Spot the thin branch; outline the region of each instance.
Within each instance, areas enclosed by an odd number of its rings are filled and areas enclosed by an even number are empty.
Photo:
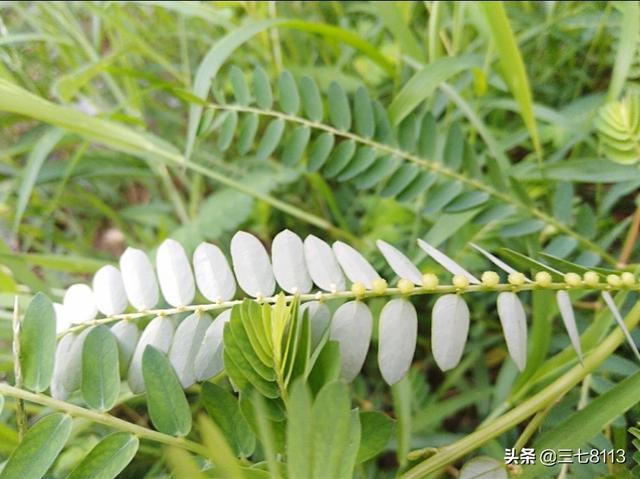
[[[629,261],[632,252],[637,240],[640,229],[640,205],[638,205],[634,213],[633,218],[626,237],[618,262],[618,267],[622,267],[626,266]]]

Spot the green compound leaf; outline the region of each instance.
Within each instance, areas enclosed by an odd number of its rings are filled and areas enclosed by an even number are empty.
[[[73,470],[67,479],[113,479],[117,477],[131,461],[135,455],[139,446],[139,442],[138,438],[128,433],[120,432],[108,435],[97,444]]]
[[[36,392],[42,392],[48,388],[52,378],[56,345],[56,315],[51,301],[44,293],[37,293],[29,304],[21,324],[20,339],[20,359],[25,387]]]
[[[181,385],[169,361],[163,353],[149,344],[143,353],[142,368],[147,397],[149,413],[152,422],[158,431],[175,436],[185,436],[190,432],[192,425],[192,420],[190,408]]]
[[[92,329],[84,341],[82,353],[82,378],[81,389],[84,400],[92,408],[104,411],[111,409],[117,400],[120,386],[118,345],[115,337],[108,327],[101,325]]]
[[[18,447],[13,451],[0,475],[1,479],[39,479],[43,477],[51,466],[64,446],[70,434],[73,420],[65,414],[55,413],[42,418],[31,427]]]

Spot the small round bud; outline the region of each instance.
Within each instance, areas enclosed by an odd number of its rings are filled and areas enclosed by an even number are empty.
[[[583,279],[585,284],[591,287],[595,287],[599,282],[599,276],[596,272],[592,271],[588,271],[583,274]]]
[[[409,294],[414,291],[414,286],[413,282],[407,279],[403,278],[398,281],[398,282],[397,286],[401,294]]]
[[[351,289],[352,293],[357,297],[363,296],[366,292],[366,288],[364,284],[360,282],[357,282],[352,284]]]
[[[633,273],[629,272],[623,272],[621,275],[621,279],[624,286],[629,287],[634,286],[636,282],[636,279]]]
[[[469,280],[465,275],[457,274],[453,276],[452,283],[456,288],[462,289],[466,288],[469,284]]]
[[[377,278],[379,279],[374,280],[372,284],[372,288],[375,293],[381,295],[385,293],[386,293],[388,286],[386,280],[382,278]]]
[[[546,271],[538,271],[535,276],[535,280],[538,285],[542,287],[549,287],[552,283],[552,276]]]
[[[508,282],[512,285],[516,286],[520,286],[524,284],[525,280],[525,277],[523,273],[517,272],[513,272],[508,275]]]
[[[427,273],[423,275],[422,279],[423,283],[423,287],[427,289],[434,289],[438,286],[439,282],[438,278],[435,274],[431,273]]]
[[[578,274],[573,272],[569,272],[564,275],[564,280],[567,285],[571,287],[576,287],[581,285],[582,279]]]
[[[496,272],[492,271],[486,271],[481,275],[481,280],[484,286],[492,288],[498,285],[500,281],[500,277],[499,276]]]
[[[620,286],[622,282],[620,276],[619,276],[615,274],[611,274],[607,275],[607,283],[611,286],[616,287]]]

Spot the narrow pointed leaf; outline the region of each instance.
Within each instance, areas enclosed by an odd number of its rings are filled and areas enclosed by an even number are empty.
[[[119,270],[111,265],[106,265],[98,270],[94,276],[92,286],[94,298],[98,310],[106,316],[118,314],[122,313],[126,308],[128,303],[121,274]]]
[[[438,298],[434,306],[432,313],[432,348],[435,361],[442,371],[447,371],[457,366],[463,354],[468,335],[470,314],[466,302],[457,294],[448,294]]]
[[[381,278],[378,274],[362,255],[352,247],[340,241],[336,241],[333,245],[333,250],[337,260],[346,275],[352,283],[360,282],[364,284],[367,289],[372,289],[374,281]]]
[[[223,361],[223,331],[225,323],[229,321],[231,316],[231,311],[229,308],[216,317],[212,323],[207,329],[194,362],[195,376],[198,381],[203,381],[213,377],[222,372],[224,366]]]
[[[470,283],[475,284],[480,284],[481,282],[457,263],[440,251],[426,242],[418,238],[418,243],[421,248],[438,263],[445,269],[454,275],[457,274],[463,275],[467,277]]]
[[[283,230],[274,237],[272,244],[272,254],[273,270],[275,278],[282,289],[292,294],[299,293],[308,293],[312,287],[312,281],[307,270],[305,259],[303,243],[299,236],[288,230]]]
[[[120,386],[118,349],[117,341],[107,326],[101,325],[92,329],[84,341],[82,355],[82,374],[81,389],[84,400],[91,408],[106,411],[112,408],[118,397]]]
[[[70,435],[72,426],[72,420],[69,416],[59,413],[54,413],[43,417],[30,428],[20,444],[12,453],[0,474],[3,479],[38,479],[44,477],[47,471],[55,461]]]
[[[581,347],[580,336],[577,327],[573,307],[571,303],[571,299],[567,291],[561,290],[556,293],[557,304],[564,324],[572,344],[576,352],[578,357],[581,362],[583,356]]]
[[[623,332],[628,343],[637,359],[640,359],[640,353],[627,327],[626,326],[618,308],[617,307],[611,295],[608,291],[603,291],[601,294],[612,314],[618,325]]]
[[[491,262],[498,267],[507,273],[511,274],[512,273],[517,273],[517,270],[516,270],[500,259],[484,249],[477,245],[473,243],[469,243],[471,246],[487,258]],[[528,282],[531,282],[531,280],[527,278],[524,279]]]
[[[323,337],[329,326],[331,318],[331,313],[327,305],[318,301],[311,301],[300,304],[299,315],[302,317],[305,311],[308,311],[311,337],[311,350],[313,351],[318,345]]]
[[[56,345],[56,318],[54,308],[50,299],[44,293],[37,293],[30,302],[22,321],[19,339],[20,343],[20,363],[22,370],[24,386],[32,391],[41,392],[49,387],[53,375]]]
[[[293,77],[289,71],[284,70],[278,78],[279,102],[280,106],[283,112],[293,115],[297,114],[300,106],[300,99],[296,83]]]
[[[144,383],[142,371],[142,360],[145,349],[148,345],[154,346],[155,348],[164,353],[168,352],[171,345],[174,332],[174,325],[172,320],[166,317],[155,317],[146,327],[141,336],[132,358],[128,373],[128,383],[132,392],[136,394],[144,392]]]
[[[351,382],[361,370],[365,360],[371,338],[373,319],[371,313],[367,305],[359,301],[351,301],[344,304],[337,309],[331,322],[331,340],[337,341],[340,345],[341,375],[347,382]]]
[[[63,301],[63,312],[65,316],[65,320],[72,324],[76,324],[91,320],[95,318],[97,314],[97,309],[91,288],[87,285],[78,283],[69,287],[65,293]]]
[[[512,292],[502,292],[498,294],[497,303],[497,309],[509,353],[519,370],[523,371],[526,365],[527,351],[527,332],[526,315],[522,303],[516,294]]]
[[[120,269],[126,293],[130,303],[139,311],[146,310],[154,307],[158,303],[159,295],[158,286],[152,264],[144,251],[128,247],[120,259]]]
[[[416,310],[410,301],[402,298],[392,300],[385,305],[380,314],[379,325],[379,333],[378,364],[382,375],[387,384],[392,385],[401,380],[407,373],[411,365],[416,347],[418,322]]]
[[[139,445],[139,441],[137,437],[125,432],[116,432],[107,436],[94,446],[88,454],[83,459],[72,471],[67,479],[113,479],[117,477],[131,461],[137,452]]]
[[[163,295],[166,301],[171,305],[176,307],[188,305],[193,301],[195,294],[195,288],[194,279],[189,260],[184,249],[181,244],[172,239],[167,239],[160,246],[157,251],[156,258],[156,265],[159,283]]]
[[[217,246],[207,243],[201,243],[196,249],[193,256],[193,261],[195,276],[198,288],[204,297],[210,301],[228,301],[234,297],[236,290],[236,282],[228,262],[223,252]]]
[[[207,330],[212,323],[211,318],[205,314],[194,313],[182,320],[175,331],[169,352],[168,357],[173,368],[183,388],[187,388],[194,384],[196,380],[195,375],[194,363],[201,346],[202,340]]]
[[[158,431],[175,436],[185,436],[191,431],[192,419],[189,404],[181,387],[180,383],[167,358],[161,351],[148,344],[144,351],[142,361],[142,369],[146,391],[148,408],[151,421]]]
[[[260,295],[267,296],[273,295],[275,288],[275,281],[272,268],[267,251],[259,240],[254,236],[243,231],[238,231],[233,237],[231,241],[231,254],[236,277],[241,288],[250,296],[257,297]]]
[[[422,275],[419,269],[400,251],[385,241],[377,240],[376,244],[387,262],[396,275],[400,278],[404,278],[410,280],[416,285],[422,285]]]
[[[345,279],[339,264],[332,249],[327,243],[313,235],[310,235],[305,238],[304,243],[305,258],[309,273],[314,283],[320,288],[326,291],[344,290],[345,286]]]
[[[122,377],[126,377],[129,366],[141,334],[139,329],[135,323],[127,320],[122,320],[115,324],[110,330],[116,339],[118,346],[120,372]]]

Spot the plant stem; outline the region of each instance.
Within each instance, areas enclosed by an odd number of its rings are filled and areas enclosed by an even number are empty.
[[[81,417],[100,424],[122,431],[131,433],[141,438],[153,441],[167,445],[174,446],[191,451],[204,457],[212,458],[206,447],[193,441],[175,437],[156,431],[142,427],[112,416],[108,414],[86,409],[67,402],[57,400],[48,396],[27,391],[4,383],[0,383],[0,394],[15,398],[19,400],[32,402],[64,412],[72,416]]]
[[[637,239],[640,228],[640,204],[636,209],[633,216],[632,222],[629,229],[628,233],[625,239],[618,263],[618,267],[624,267],[628,262],[632,252]]]
[[[548,386],[515,408],[460,440],[440,449],[437,454],[425,461],[415,466],[400,477],[400,479],[418,479],[437,471],[479,447],[483,444],[505,432],[537,412],[546,408],[572,388],[610,356],[625,339],[624,333],[617,327],[610,335],[588,354],[585,356],[583,365],[577,365]],[[630,330],[640,322],[640,303],[637,303],[627,316],[625,323]]]
[[[13,357],[15,381],[17,387],[22,388],[22,373],[20,357],[20,336],[21,324],[19,314],[19,299],[17,295],[14,298],[13,321]],[[25,408],[24,401],[19,398],[16,402],[16,421],[18,428],[18,438],[21,442],[27,430],[27,414]]]

